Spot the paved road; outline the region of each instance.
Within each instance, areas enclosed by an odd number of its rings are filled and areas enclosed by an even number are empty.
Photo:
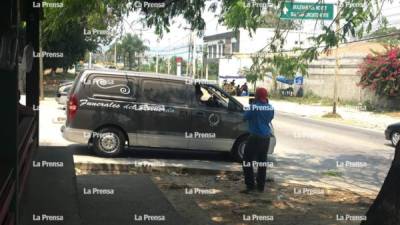
[[[369,130],[315,120],[285,113],[277,113],[274,123],[275,132],[278,140],[277,144],[275,157],[278,165],[274,170],[277,177],[285,179],[290,178],[297,181],[312,182],[320,182],[335,186],[346,186],[350,189],[358,188],[366,192],[370,191],[375,192],[379,190],[390,166],[394,153],[394,148],[389,145],[382,133]],[[327,176],[321,174],[329,171],[333,171],[339,176]]]

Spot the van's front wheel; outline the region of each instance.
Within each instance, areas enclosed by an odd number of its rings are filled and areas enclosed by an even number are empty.
[[[125,142],[125,138],[123,134],[120,130],[113,128],[109,127],[111,128],[103,128],[98,131],[99,132],[94,132],[92,133],[93,145],[94,150],[97,155],[105,157],[113,157],[117,156],[123,152]]]

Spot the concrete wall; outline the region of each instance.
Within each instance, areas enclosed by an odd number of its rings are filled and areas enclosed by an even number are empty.
[[[362,102],[366,100],[371,100],[374,96],[370,90],[364,89],[357,85],[360,80],[360,76],[358,72],[359,66],[362,61],[364,56],[345,56],[339,59],[339,71],[337,79],[338,97],[341,100],[359,101]],[[324,57],[312,62],[309,66],[308,75],[304,79],[304,91],[311,91],[317,95],[323,97],[333,98],[335,74],[335,57]]]

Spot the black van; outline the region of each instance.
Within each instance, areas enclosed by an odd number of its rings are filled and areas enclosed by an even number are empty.
[[[231,152],[235,160],[241,160],[247,137],[247,124],[243,120],[243,106],[237,100],[209,81],[161,74],[125,71],[95,70],[85,70],[78,75],[70,91],[67,107],[67,117],[66,124],[62,127],[63,137],[67,140],[92,146],[96,154],[107,157],[113,157],[119,155],[126,146],[138,147],[183,149],[224,151]],[[276,141],[272,136],[269,154],[273,153]]]

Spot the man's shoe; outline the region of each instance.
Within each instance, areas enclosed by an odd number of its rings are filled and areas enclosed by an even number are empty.
[[[254,193],[254,188],[247,188],[245,189],[240,191],[240,193],[245,194],[249,194]]]
[[[264,187],[258,187],[257,190],[257,192],[262,193],[264,192]]]

